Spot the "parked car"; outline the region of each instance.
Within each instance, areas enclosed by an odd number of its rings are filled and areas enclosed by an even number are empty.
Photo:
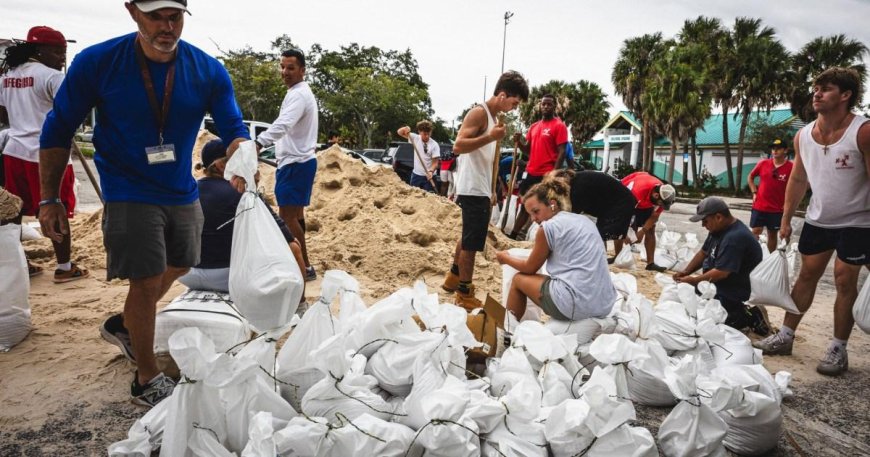
[[[362,161],[367,167],[378,167],[389,166],[383,163],[375,161],[367,157],[356,151],[344,148],[341,148],[341,150],[352,157]],[[273,166],[277,166],[275,151],[275,145],[271,145],[260,150],[259,157],[260,161],[269,164]]]
[[[360,154],[376,162],[384,163],[383,158],[386,153],[386,149],[365,149],[361,151],[360,150]]]

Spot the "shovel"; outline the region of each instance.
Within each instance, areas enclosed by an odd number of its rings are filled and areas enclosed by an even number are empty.
[[[412,140],[409,133],[408,140],[412,146],[416,155],[417,159],[420,161],[421,165],[426,163],[423,160],[422,156],[418,150],[415,143]],[[437,192],[438,189],[433,180],[429,175],[427,171],[427,179],[432,187],[433,191]]]

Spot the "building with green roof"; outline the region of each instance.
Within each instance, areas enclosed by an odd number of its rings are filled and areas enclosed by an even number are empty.
[[[592,151],[591,159],[600,170],[612,171],[623,163],[630,163],[637,169],[641,163],[642,122],[628,111],[620,111],[606,123],[601,132],[601,138],[584,144],[583,148]],[[715,114],[710,116],[696,133],[698,169],[705,170],[717,178],[720,187],[727,187],[727,171],[724,155],[724,147],[725,141],[722,126],[722,114]],[[768,111],[756,111],[751,114],[750,124],[760,118],[772,126],[790,125],[795,131],[805,124],[787,108]],[[670,154],[671,142],[667,137],[662,136],[655,139],[652,173],[660,177],[665,177]],[[739,131],[742,115],[727,114],[728,140],[732,154],[732,162],[736,165]],[[744,152],[743,177],[747,176],[758,161],[767,156],[768,151],[750,149],[748,145]],[[674,182],[682,182],[682,162],[678,160],[674,174]],[[692,176],[689,172],[688,183],[692,183]],[[687,161],[688,157],[677,151]]]

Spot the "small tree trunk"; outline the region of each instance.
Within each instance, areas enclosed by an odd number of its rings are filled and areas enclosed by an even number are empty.
[[[696,159],[697,155],[696,132],[693,132],[691,138],[691,162],[692,174],[693,186],[695,189],[699,189],[698,175],[699,173]]]
[[[723,102],[722,106],[723,108],[722,112],[723,130],[723,142],[727,173],[728,182],[728,186],[732,191],[736,191],[734,184],[734,178],[733,174],[731,153],[730,149],[727,117],[728,111],[727,105]]]
[[[667,177],[667,181],[671,183],[673,182],[673,178],[675,166],[675,162],[677,147],[678,140],[675,138],[671,138],[671,146],[669,162],[666,175]]]
[[[747,129],[749,117],[751,113],[751,107],[746,107],[748,108],[743,110],[743,118],[741,122],[739,134],[739,139],[737,159],[736,182],[736,188],[734,191],[735,196],[739,194],[743,186],[742,177],[744,152],[745,148],[745,134]]]
[[[682,185],[688,187],[688,168],[689,164],[686,159],[686,155],[688,155],[689,151],[689,142],[687,139],[683,144],[683,156],[682,179]],[[692,162],[694,165],[694,158],[692,158]]]
[[[650,137],[651,133],[649,129],[649,124],[648,120],[645,116],[643,120],[642,145],[642,161],[641,170],[646,171],[649,169],[649,162],[650,158],[649,149]]]

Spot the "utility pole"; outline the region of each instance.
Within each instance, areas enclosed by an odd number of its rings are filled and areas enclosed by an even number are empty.
[[[503,51],[501,69],[502,75],[504,72],[505,48],[506,48],[506,28],[510,20],[515,14],[509,11],[506,11],[504,15],[504,23],[503,46]]]
[[[483,98],[484,102],[487,98],[487,77],[485,74],[484,79]]]

